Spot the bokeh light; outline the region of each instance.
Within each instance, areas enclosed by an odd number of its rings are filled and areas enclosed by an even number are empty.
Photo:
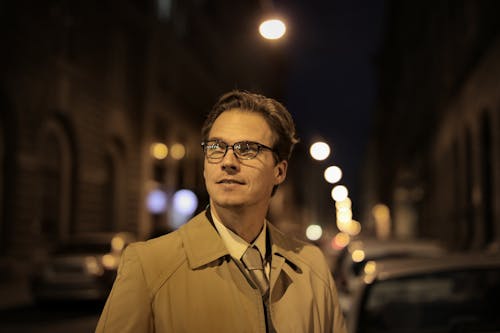
[[[384,204],[380,203],[373,206],[372,210],[372,214],[375,222],[375,229],[377,236],[382,239],[386,239],[389,238],[391,231],[391,216],[389,207]]]
[[[359,222],[355,220],[351,220],[348,224],[346,228],[346,232],[351,236],[355,236],[359,234],[361,231],[361,227],[362,229],[360,222]]]
[[[333,184],[339,181],[342,177],[342,171],[339,167],[335,166],[329,166],[324,172],[324,177],[327,182]]]
[[[174,193],[172,200],[173,207],[170,212],[169,217],[169,222],[173,228],[178,228],[189,220],[198,207],[198,199],[195,193],[189,190],[185,189],[181,189]]]
[[[313,159],[320,161],[324,160],[329,157],[330,153],[331,152],[330,147],[327,143],[323,142],[316,142],[311,145],[310,150],[310,155],[311,155]]]
[[[347,246],[349,244],[350,240],[350,239],[349,235],[343,232],[339,232],[333,237],[331,242],[331,246],[333,249],[340,250]]]
[[[306,230],[306,236],[309,240],[314,241],[315,241],[321,238],[323,231],[321,226],[320,225],[312,224],[308,226]]]
[[[339,211],[336,212],[337,221],[345,223],[350,222],[352,219],[352,211],[349,209],[345,210]]]
[[[261,23],[259,27],[259,32],[261,36],[267,39],[274,40],[278,39],[282,37],[283,37],[286,32],[286,26],[284,22],[282,20],[278,19],[270,19]]]
[[[348,191],[346,187],[342,185],[337,185],[332,189],[331,194],[332,197],[336,202],[345,200],[348,196]]]
[[[118,235],[117,235],[113,237],[111,241],[111,245],[112,251],[117,252],[121,251],[124,249],[125,245],[125,240],[122,236]]]
[[[186,150],[183,144],[177,143],[176,143],[172,145],[170,151],[171,157],[176,160],[180,160],[181,159],[185,156]]]
[[[368,275],[374,274],[376,270],[376,262],[371,260],[365,264],[364,271],[364,273]]]
[[[146,201],[147,201],[147,207],[150,213],[157,214],[159,214],[165,212],[167,207],[167,196],[165,192],[159,189],[155,189],[148,193]]]
[[[118,256],[109,253],[104,255],[103,255],[101,259],[101,262],[104,267],[109,270],[114,269],[118,266],[119,262],[119,260]]]
[[[365,258],[365,252],[363,250],[357,249],[353,251],[351,257],[354,262],[360,262],[364,260]]]
[[[198,205],[198,201],[197,197],[194,192],[186,189],[183,189],[176,192],[173,196],[173,209],[178,212],[185,215],[189,215],[193,214],[196,209]]]
[[[158,143],[153,143],[150,147],[150,152],[153,157],[159,160],[165,159],[167,157],[168,153],[168,148],[165,144],[156,142]]]
[[[344,200],[338,201],[335,202],[335,206],[337,210],[342,210],[351,209],[352,205],[352,202],[350,198],[348,197],[347,196]]]

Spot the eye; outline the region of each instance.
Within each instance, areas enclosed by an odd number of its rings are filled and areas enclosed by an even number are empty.
[[[258,150],[258,145],[254,143],[250,142],[240,142],[242,143],[238,143],[235,145],[237,150],[240,155],[244,157],[247,156],[252,156],[256,154]]]
[[[209,156],[213,156],[226,153],[225,152],[226,148],[227,145],[223,142],[213,141],[209,141],[205,147],[206,147],[206,151]]]
[[[212,141],[213,142],[209,142],[207,146],[207,149],[214,150],[226,149],[223,147],[225,147],[223,143],[222,142]]]

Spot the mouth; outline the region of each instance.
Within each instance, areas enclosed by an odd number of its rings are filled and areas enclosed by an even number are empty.
[[[216,182],[218,184],[231,184],[244,185],[245,183],[241,181],[233,179],[223,179]]]

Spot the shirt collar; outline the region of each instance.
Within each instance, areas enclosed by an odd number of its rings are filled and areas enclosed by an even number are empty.
[[[186,254],[190,268],[195,269],[219,259],[227,255],[231,255],[221,236],[215,226],[215,223],[208,209],[195,217],[190,221],[178,229]],[[304,264],[309,265],[296,254],[304,244],[301,242],[293,240],[286,236],[270,223],[267,220],[263,229],[265,237],[262,243],[259,240],[259,244],[271,243],[271,253],[263,252],[270,256],[279,256],[284,258],[295,267],[299,267]],[[262,245],[257,246],[260,249]]]
[[[264,220],[263,228],[254,242],[250,244],[238,235],[224,225],[216,216],[212,215],[213,222],[223,242],[227,248],[231,256],[240,261],[240,259],[246,250],[250,246],[255,246],[259,251],[262,257],[262,258],[266,258],[266,246],[267,222],[268,221]]]

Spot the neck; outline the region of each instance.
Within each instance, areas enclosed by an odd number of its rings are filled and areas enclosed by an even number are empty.
[[[211,204],[211,213],[215,215],[219,221],[232,231],[249,243],[252,243],[258,236],[262,229],[266,214],[267,209],[260,209],[252,207],[236,208],[232,207],[230,208],[217,206],[212,203]]]

